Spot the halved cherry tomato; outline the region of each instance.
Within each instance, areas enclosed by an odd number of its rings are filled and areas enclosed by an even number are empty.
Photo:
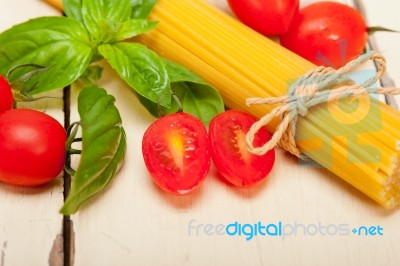
[[[0,114],[8,110],[12,109],[13,105],[13,97],[10,85],[6,78],[0,75]]]
[[[250,153],[245,142],[245,137],[251,126],[257,121],[256,118],[245,112],[234,110],[229,110],[217,115],[210,123],[209,128],[209,132],[211,144],[212,158],[215,165],[220,175],[233,185],[239,187],[247,187],[255,185],[267,177],[273,167],[275,159],[275,151],[271,150],[264,155],[261,156]],[[255,136],[253,144],[256,146],[261,146],[271,139],[271,137],[266,128],[262,128]]]
[[[298,12],[299,6],[299,0],[228,0],[228,4],[233,12],[238,18],[242,22],[253,29],[265,35],[276,35],[281,34],[287,31],[294,16]]]
[[[20,186],[37,186],[49,182],[59,175],[64,167],[66,132],[62,125],[54,118],[42,112],[30,109],[13,109],[0,114],[0,181],[10,184]]]
[[[146,166],[152,177],[154,182],[161,188],[166,191],[182,195],[190,192],[199,186],[208,173],[211,163],[210,144],[206,128],[202,122],[197,118],[187,113],[180,112],[161,117],[151,124],[144,134],[142,142],[142,150],[144,159]]]
[[[294,19],[288,32],[280,36],[280,43],[285,47],[306,59],[318,65],[323,65],[338,68],[344,65],[361,54],[365,47],[368,35],[365,21],[361,14],[353,8],[345,4],[336,2],[324,1],[311,4],[302,8]]]

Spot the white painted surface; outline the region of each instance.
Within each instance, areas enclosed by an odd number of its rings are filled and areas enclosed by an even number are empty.
[[[36,188],[19,188],[0,183],[0,266],[17,266],[30,265],[35,266],[48,265],[49,255],[54,241],[57,235],[62,233],[62,216],[57,212],[63,201],[63,188],[62,177],[60,176],[53,182],[47,186]],[[2,0],[0,11],[0,32],[15,24],[20,23],[28,19],[43,15],[59,15],[59,13],[41,1],[33,1],[15,0],[11,2]],[[26,104],[24,106],[37,109],[46,112],[63,123],[64,114],[62,108],[63,104],[61,91],[50,94],[60,99],[39,100],[38,102]]]
[[[75,235],[75,265],[81,266],[94,265],[309,265],[398,265],[400,261],[399,245],[400,233],[400,211],[386,211],[337,177],[326,171],[298,166],[297,160],[278,150],[275,168],[267,181],[255,188],[245,190],[228,187],[218,179],[213,168],[201,189],[189,196],[177,197],[164,193],[152,184],[144,165],[141,152],[141,139],[145,130],[154,119],[147,113],[127,86],[117,78],[112,70],[106,68],[101,85],[117,98],[117,105],[121,113],[128,139],[128,152],[124,167],[106,191],[101,195],[82,207],[78,214],[73,216]],[[22,190],[0,185],[0,248],[4,257],[4,265],[32,265],[31,258],[38,265],[46,265],[51,243],[60,231],[61,221],[58,211],[62,199],[60,182],[52,186],[37,190]],[[227,225],[236,221],[242,223],[275,223],[282,222],[297,227],[299,234],[286,237],[257,236],[247,242],[244,237],[212,234],[208,236],[204,229],[206,224],[216,225],[221,224]],[[40,1],[9,1],[1,0],[5,7],[0,12],[0,26],[4,28],[32,16],[54,13],[51,9],[46,9]],[[400,29],[400,22],[397,18],[400,5],[396,0],[381,1],[365,0],[371,23]],[[400,35],[381,33],[377,37],[382,51],[387,58],[390,74],[400,86]],[[314,226],[328,226],[332,230],[341,226],[349,230],[361,226],[382,226],[384,236],[326,235],[303,235],[301,224],[308,225],[311,231]],[[207,0],[226,10],[225,0]],[[72,101],[71,110],[76,110],[76,102]],[[75,112],[70,121],[78,119]],[[73,90],[72,96],[76,97],[77,90]],[[61,110],[52,110],[56,115]]]

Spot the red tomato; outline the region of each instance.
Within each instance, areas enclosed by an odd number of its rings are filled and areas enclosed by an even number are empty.
[[[274,35],[281,34],[287,31],[295,14],[298,12],[299,6],[299,0],[228,0],[228,3],[231,9],[238,19],[251,28],[265,35]]]
[[[7,80],[7,79],[0,75],[0,114],[8,110],[12,109],[13,105],[13,97],[10,85]]]
[[[238,187],[248,187],[257,184],[269,174],[274,164],[275,158],[275,151],[271,150],[264,155],[261,156],[250,153],[245,142],[245,137],[251,126],[257,121],[255,117],[243,112],[234,110],[230,110],[216,116],[210,123],[209,128],[209,132],[211,143],[212,159],[220,175],[232,184]],[[266,128],[262,128],[256,135],[253,144],[256,146],[260,146],[266,143],[271,137]]]
[[[14,109],[4,112],[0,117],[0,181],[10,184],[20,186],[37,186],[49,182],[59,175],[62,170],[64,165],[66,132],[61,124],[56,120],[47,114],[31,109]]]
[[[146,131],[143,137],[142,144],[142,150],[145,163],[155,183],[161,188],[169,192],[180,194],[186,194],[198,187],[205,178],[209,170],[211,162],[210,145],[206,128],[200,120],[190,114],[179,112],[162,117],[156,120]]]
[[[338,68],[344,65],[361,54],[365,47],[367,39],[367,26],[361,14],[351,7],[341,3],[324,1],[315,3],[302,8],[293,21],[290,30],[286,33],[280,36],[280,41],[283,46],[314,63],[318,65],[323,65]]]

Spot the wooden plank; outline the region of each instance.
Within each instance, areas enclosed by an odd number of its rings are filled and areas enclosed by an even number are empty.
[[[298,161],[278,151],[276,166],[267,182],[256,188],[244,190],[230,188],[218,179],[214,168],[202,188],[191,196],[177,197],[163,193],[152,184],[143,163],[140,146],[143,133],[154,118],[149,116],[123,82],[119,81],[113,71],[107,68],[100,84],[106,88],[117,98],[117,104],[122,114],[128,138],[128,154],[124,167],[107,191],[83,207],[80,212],[72,217],[76,235],[75,244],[76,248],[75,265],[264,265],[268,264],[285,265],[396,265],[400,259],[398,248],[400,213],[384,211],[351,187],[326,171],[299,166]],[[40,189],[19,189],[0,184],[0,200],[3,204],[0,213],[0,242],[1,256],[0,265],[46,265],[52,244],[61,230],[61,217],[57,213],[62,200],[62,185],[59,179],[50,186]],[[284,223],[288,234],[292,228],[292,234],[285,237],[257,236],[248,241],[242,236],[219,235],[218,225],[236,223]],[[22,19],[54,12],[35,1],[30,7],[27,2],[21,0],[8,3],[1,16],[0,26],[6,28]],[[379,226],[383,228],[383,236],[356,236],[348,231],[363,226]],[[374,10],[382,18],[387,10],[396,11],[398,4],[392,0],[387,6],[372,7],[366,0],[368,10]],[[62,120],[61,106],[41,102],[37,108],[45,110]],[[387,49],[395,53],[387,59],[398,57],[392,36],[386,44],[392,44]],[[227,11],[224,1],[208,1]],[[74,111],[70,121],[78,120],[77,115]],[[72,90],[72,99],[76,98],[78,91]],[[70,110],[77,110],[74,99]],[[389,68],[395,71],[399,67]]]
[[[297,160],[278,150],[276,165],[268,180],[259,187],[246,190],[230,188],[218,179],[214,167],[200,190],[189,196],[177,197],[162,192],[152,184],[143,162],[141,151],[141,139],[145,130],[154,119],[142,108],[134,95],[110,68],[106,67],[100,84],[116,97],[127,134],[128,150],[124,166],[109,188],[101,195],[82,207],[78,213],[72,216],[75,232],[75,265],[270,265],[396,265],[400,258],[398,248],[400,212],[387,212],[350,186],[327,171],[300,166]],[[235,222],[252,224],[260,222],[264,224],[282,222],[289,234],[292,227],[292,234],[285,237],[259,235],[248,241],[242,236],[219,235],[218,224],[228,225]],[[384,236],[357,236],[350,230],[364,226],[379,226],[383,228]],[[208,1],[227,11],[225,0]],[[389,4],[374,11],[381,13],[390,8]],[[71,97],[76,98],[78,91],[73,89]],[[397,3],[391,1],[392,9],[396,9]],[[72,121],[79,118],[74,112]],[[76,110],[73,99],[71,110]]]
[[[50,253],[57,236],[62,233],[62,221],[63,217],[58,212],[63,200],[63,188],[62,175],[52,183],[43,187],[33,188],[19,188],[0,183],[0,200],[1,204],[0,213],[0,266],[17,265],[45,265],[49,264]],[[43,15],[58,15],[59,13],[41,1],[27,1],[21,0],[9,1],[1,0],[0,18],[0,32],[16,24],[24,21],[28,19]],[[63,123],[64,114],[62,110],[63,106],[62,92],[57,92],[49,94],[59,99],[41,100],[37,102],[23,105],[23,106],[43,111],[54,117]],[[56,254],[52,259],[53,262],[60,260],[60,256]]]

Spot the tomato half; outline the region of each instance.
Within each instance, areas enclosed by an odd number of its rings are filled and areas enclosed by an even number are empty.
[[[317,65],[323,65],[338,68],[359,56],[364,50],[368,36],[366,23],[360,13],[350,6],[336,2],[323,1],[311,4],[301,9],[293,21],[289,31],[279,37],[281,45],[285,47]]]
[[[211,162],[210,145],[207,131],[203,123],[198,118],[186,113],[180,112],[161,117],[151,124],[144,134],[142,142],[142,150],[144,159],[146,166],[152,177],[154,182],[161,188],[166,191],[178,194],[186,194],[198,187],[205,178],[208,173]]]
[[[66,132],[62,125],[52,117],[42,112],[30,109],[15,109],[4,112],[0,117],[0,181],[10,184],[20,186],[37,186],[49,182],[59,175],[64,167]]]
[[[13,98],[12,91],[10,85],[7,80],[7,79],[0,75],[0,114],[8,110],[12,109],[13,105]]]
[[[209,132],[211,144],[212,158],[215,165],[220,175],[233,185],[239,187],[248,187],[256,184],[265,179],[272,169],[275,161],[275,153],[274,149],[261,156],[250,153],[245,142],[245,137],[251,127],[258,119],[245,112],[234,110],[230,110],[216,116],[210,123]],[[271,139],[271,137],[266,128],[262,128],[255,136],[253,144],[258,147],[261,146]]]
[[[238,19],[251,28],[265,35],[274,35],[281,34],[287,31],[295,14],[298,12],[299,6],[299,0],[228,0],[228,3],[231,9]]]

